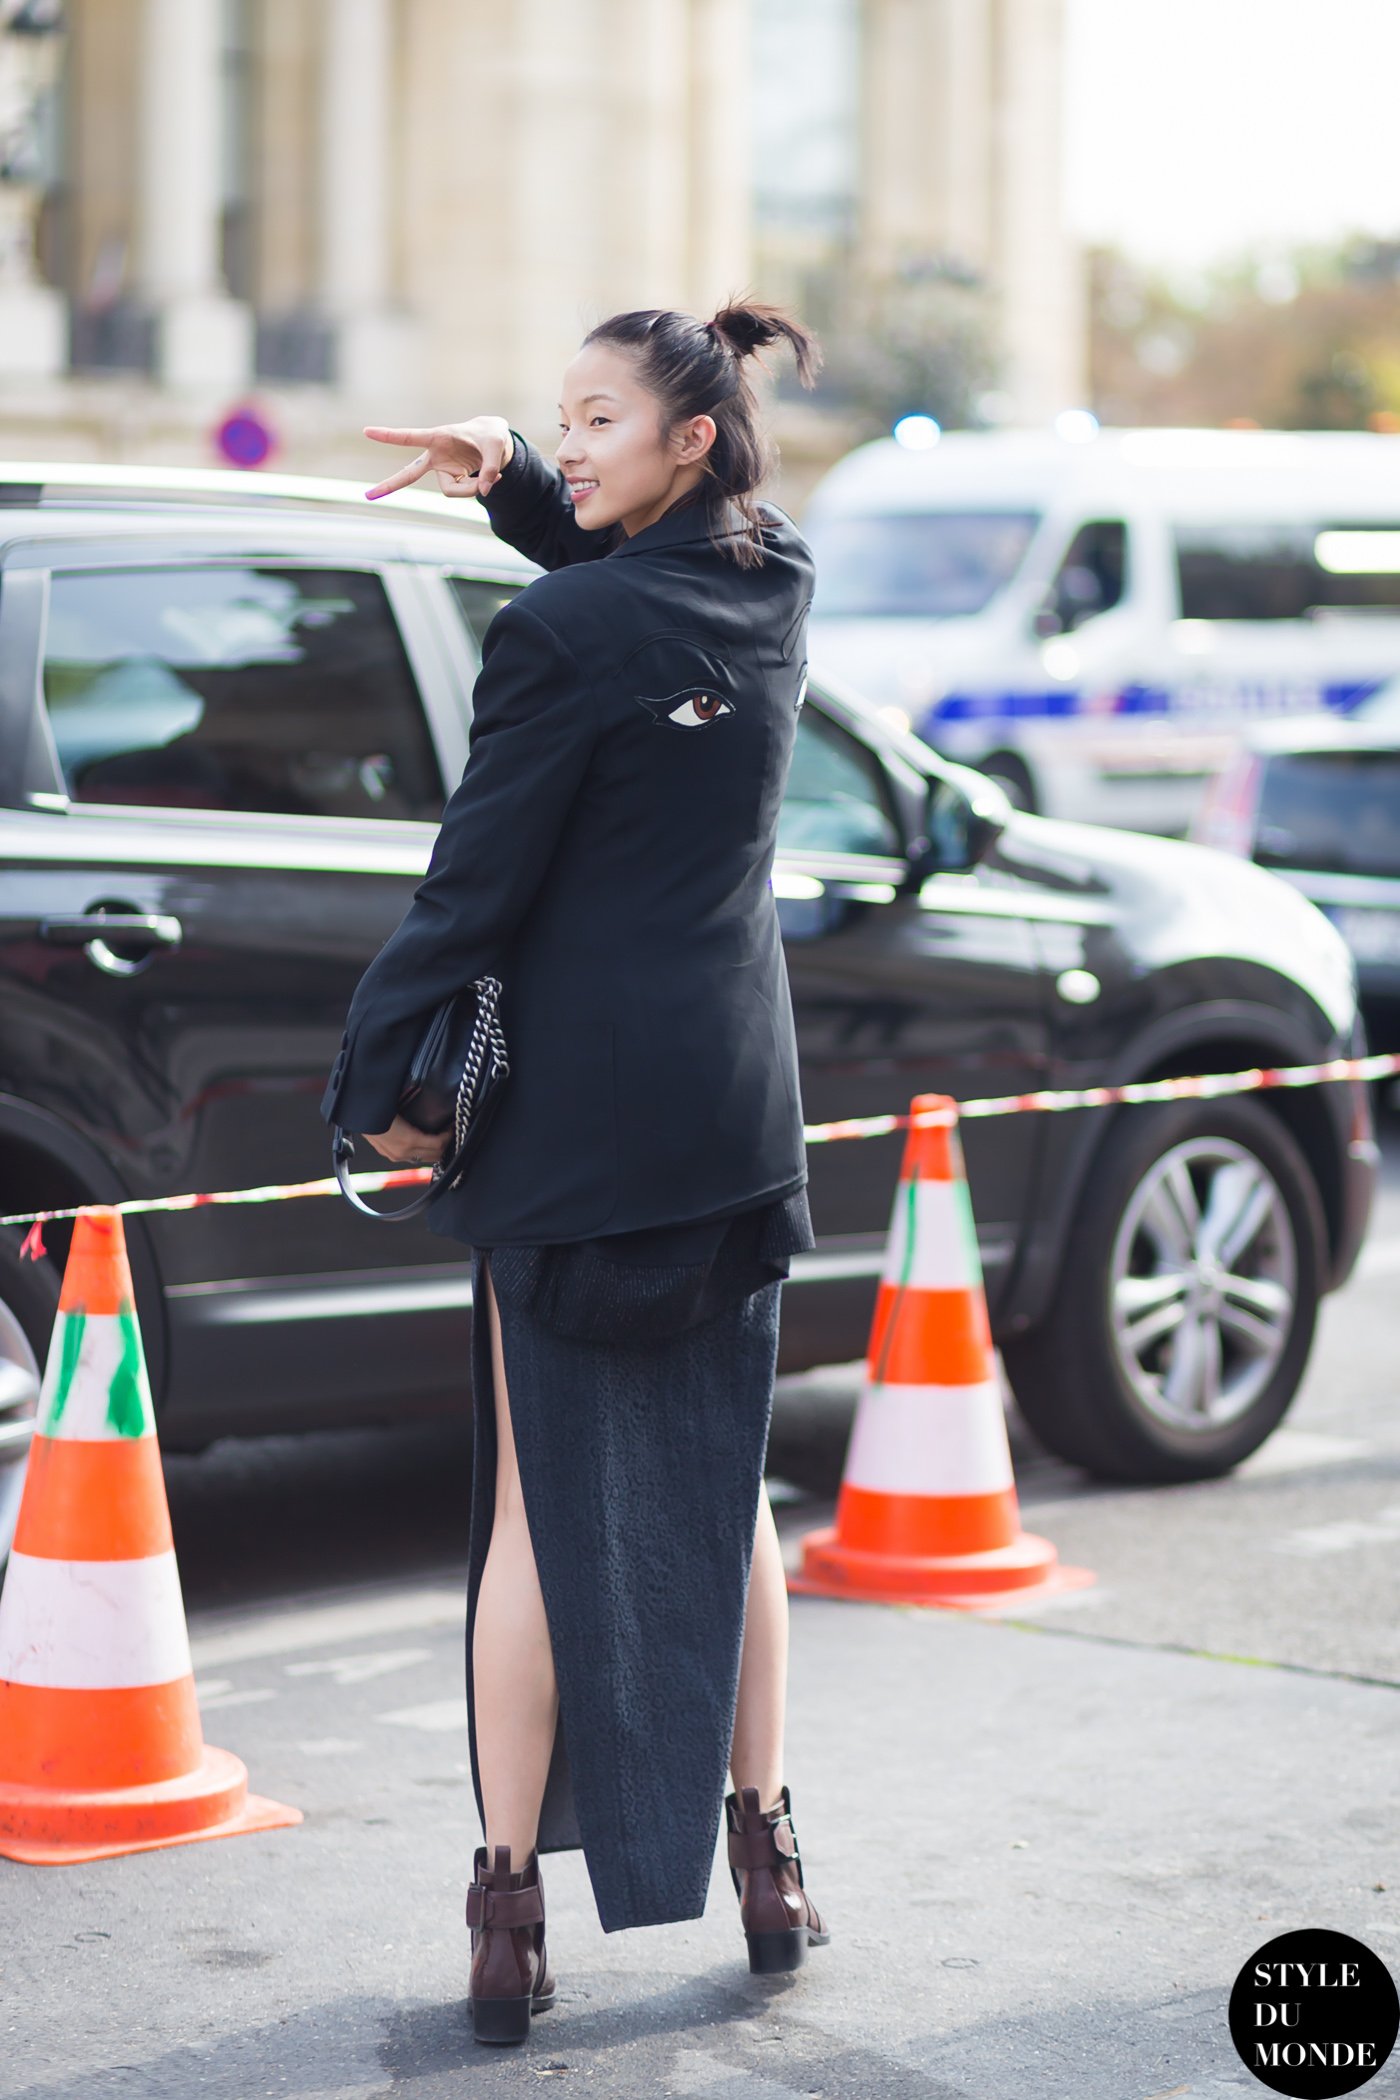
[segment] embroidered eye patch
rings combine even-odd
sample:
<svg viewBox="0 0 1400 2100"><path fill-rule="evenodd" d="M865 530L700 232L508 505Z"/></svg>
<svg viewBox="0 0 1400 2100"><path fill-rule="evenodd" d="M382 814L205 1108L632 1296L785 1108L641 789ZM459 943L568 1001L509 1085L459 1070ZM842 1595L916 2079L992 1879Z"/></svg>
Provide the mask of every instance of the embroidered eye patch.
<svg viewBox="0 0 1400 2100"><path fill-rule="evenodd" d="M704 727L735 712L734 704L713 690L694 686L685 688L663 698L634 696L651 715L654 722L687 729Z"/></svg>

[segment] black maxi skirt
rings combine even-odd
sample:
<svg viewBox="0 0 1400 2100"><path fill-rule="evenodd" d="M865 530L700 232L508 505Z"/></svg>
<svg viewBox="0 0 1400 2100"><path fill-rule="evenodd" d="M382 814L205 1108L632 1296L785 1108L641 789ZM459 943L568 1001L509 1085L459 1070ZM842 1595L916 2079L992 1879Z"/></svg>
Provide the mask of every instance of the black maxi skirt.
<svg viewBox="0 0 1400 2100"><path fill-rule="evenodd" d="M771 1415L779 1329L780 1280L766 1282L683 1332L646 1342L578 1340L546 1326L496 1278L496 1294L521 1490L550 1634L561 1705L536 1842L541 1853L582 1848L604 1932L698 1918L704 1911L722 1813L735 1712L747 1593ZM472 1657L477 1600L494 1518L496 1443L493 1373L483 1274L492 1250L473 1250L472 1373L474 1441L468 1575L467 1684L472 1778L483 1829L485 1814L478 1763Z"/></svg>

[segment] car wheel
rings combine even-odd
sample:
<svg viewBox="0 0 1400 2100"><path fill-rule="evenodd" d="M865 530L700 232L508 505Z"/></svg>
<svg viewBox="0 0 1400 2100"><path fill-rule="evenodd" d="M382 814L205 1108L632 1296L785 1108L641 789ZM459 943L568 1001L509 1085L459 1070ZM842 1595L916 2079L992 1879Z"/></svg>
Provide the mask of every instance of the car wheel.
<svg viewBox="0 0 1400 2100"><path fill-rule="evenodd" d="M1287 1412L1308 1361L1324 1274L1325 1228L1313 1176L1291 1134L1259 1103L1177 1103L1128 1108L1095 1159L1071 1228L1052 1312L1038 1327L1005 1343L1003 1358L1019 1407L1047 1449L1103 1478L1144 1482L1184 1481L1221 1475L1257 1449Z"/></svg>
<svg viewBox="0 0 1400 2100"><path fill-rule="evenodd" d="M19 1257L20 1235L10 1230L0 1231L0 1567L8 1556L18 1515L40 1389L42 1370L55 1320L59 1291L52 1261L34 1263Z"/></svg>
<svg viewBox="0 0 1400 2100"><path fill-rule="evenodd" d="M1032 814L1038 813L1038 800L1033 779L1028 767L1018 755L1012 752L993 752L978 763L977 769L997 782L1014 808Z"/></svg>

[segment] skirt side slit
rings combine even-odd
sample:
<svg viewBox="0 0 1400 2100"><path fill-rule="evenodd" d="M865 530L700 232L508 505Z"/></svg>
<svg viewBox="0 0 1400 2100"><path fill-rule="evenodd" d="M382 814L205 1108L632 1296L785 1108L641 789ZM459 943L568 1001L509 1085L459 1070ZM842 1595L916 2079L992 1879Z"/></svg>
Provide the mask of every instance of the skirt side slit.
<svg viewBox="0 0 1400 2100"><path fill-rule="evenodd" d="M499 1450L489 1318L486 1314L486 1279L489 1268L489 1250L473 1260L472 1379L473 1446L466 1639L466 1670L469 1748L473 1786L483 1834L487 1827L477 1748L474 1666L474 1636L481 1581L493 1532ZM541 1852L579 1848L580 1842L566 1748L563 1688L561 1684L558 1716L542 1804L537 1849ZM521 1470L522 1499L538 1573L539 1559L531 1521L531 1499ZM507 1367L507 1382L519 1469L519 1435L516 1429L514 1381ZM557 1638L541 1576L541 1585L558 1680ZM507 1320L498 1298L503 1361L508 1362Z"/></svg>

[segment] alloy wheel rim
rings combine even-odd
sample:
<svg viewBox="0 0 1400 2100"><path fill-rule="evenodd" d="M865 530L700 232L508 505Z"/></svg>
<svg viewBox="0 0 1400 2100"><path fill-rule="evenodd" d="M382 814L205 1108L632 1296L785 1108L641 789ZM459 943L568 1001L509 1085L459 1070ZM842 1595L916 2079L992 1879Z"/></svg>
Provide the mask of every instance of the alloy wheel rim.
<svg viewBox="0 0 1400 2100"><path fill-rule="evenodd" d="M9 1307L0 1301L0 1561L8 1552L13 1540L41 1386L40 1367L22 1326Z"/></svg>
<svg viewBox="0 0 1400 2100"><path fill-rule="evenodd" d="M1180 1434L1202 1436L1220 1431L1247 1413L1273 1377L1295 1324L1298 1261L1294 1227L1282 1192L1262 1161L1244 1145L1224 1137L1183 1140L1154 1161L1126 1205L1112 1249L1109 1286L1112 1337L1122 1372L1143 1408L1155 1421Z"/></svg>

